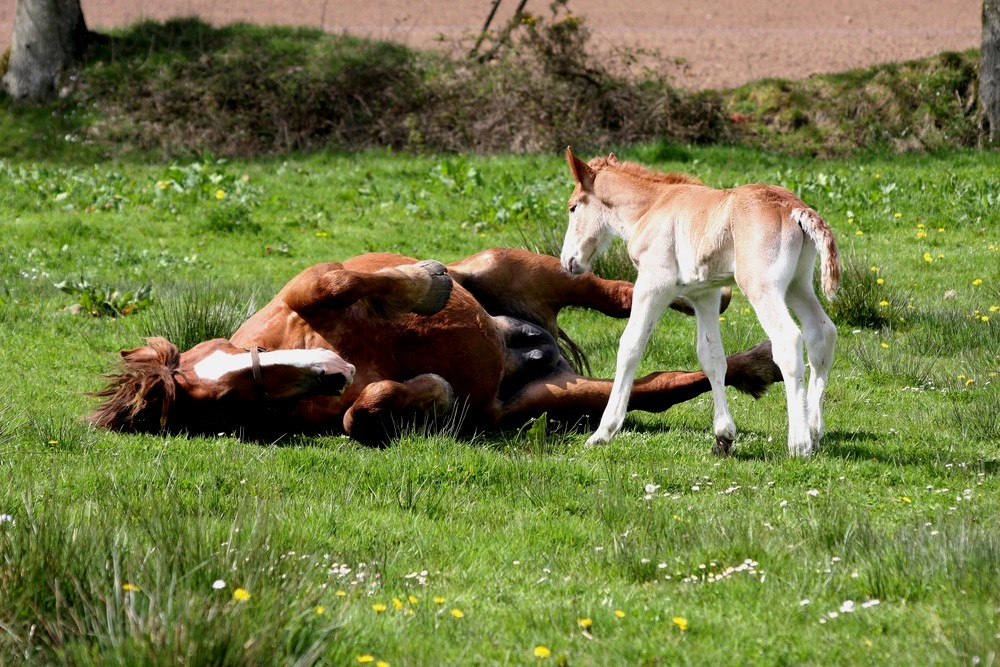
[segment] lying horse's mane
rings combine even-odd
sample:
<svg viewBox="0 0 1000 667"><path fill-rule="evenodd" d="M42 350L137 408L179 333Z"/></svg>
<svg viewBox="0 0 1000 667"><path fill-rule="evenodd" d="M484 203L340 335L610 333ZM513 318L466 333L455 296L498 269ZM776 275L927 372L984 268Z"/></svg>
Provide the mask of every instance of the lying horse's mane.
<svg viewBox="0 0 1000 667"><path fill-rule="evenodd" d="M180 353L177 347L165 338L154 337L147 340L147 346L122 352L122 364L120 369L107 375L108 385L102 390L89 395L107 399L87 419L96 426L111 430L138 432L157 432L164 429L177 392L176 382L173 375L179 364Z"/></svg>
<svg viewBox="0 0 1000 667"><path fill-rule="evenodd" d="M633 162L621 162L611 156L607 157L598 157L591 160L589 166L596 171L608 168L613 168L618 171L632 176L664 185L683 184L704 185L701 181L694 177L686 174L675 172L664 173L655 171Z"/></svg>

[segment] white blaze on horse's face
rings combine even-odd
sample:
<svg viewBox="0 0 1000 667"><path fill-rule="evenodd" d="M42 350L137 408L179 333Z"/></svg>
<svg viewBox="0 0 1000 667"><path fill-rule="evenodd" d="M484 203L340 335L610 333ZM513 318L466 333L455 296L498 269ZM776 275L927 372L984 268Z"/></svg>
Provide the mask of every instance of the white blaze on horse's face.
<svg viewBox="0 0 1000 667"><path fill-rule="evenodd" d="M352 382L356 369L334 352L321 348L311 349L278 350L259 353L259 361L262 369L270 367L283 367L302 370L307 376L315 378L326 376L342 375L345 379L344 387ZM250 352L232 353L221 350L216 350L195 364L193 368L195 374L202 380L216 382L231 374L252 370L253 360ZM280 391L274 391L275 395L281 395Z"/></svg>

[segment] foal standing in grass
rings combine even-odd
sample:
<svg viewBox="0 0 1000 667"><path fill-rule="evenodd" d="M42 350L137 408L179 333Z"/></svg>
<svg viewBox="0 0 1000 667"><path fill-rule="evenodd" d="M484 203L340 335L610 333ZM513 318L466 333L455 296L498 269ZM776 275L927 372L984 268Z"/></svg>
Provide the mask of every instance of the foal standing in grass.
<svg viewBox="0 0 1000 667"><path fill-rule="evenodd" d="M662 313L677 296L685 296L693 304L697 321L697 355L711 384L714 403L715 454L728 454L737 432L726 401L724 382L726 368L719 323L720 287L735 282L749 300L772 343L773 356L785 382L789 424L788 447L791 455L806 456L819 449L823 431L822 400L834 352L837 331L818 301L812 283L816 254L820 256L823 291L832 299L840 279L838 252L833 232L820 216L790 191L776 186L754 184L719 191L685 175L658 173L633 163L619 161L614 154L584 163L568 147L566 156L576 184L568 203L569 223L561 255L562 267L572 273L584 273L616 234L624 239L638 271L630 319L621 338L613 387L598 428L587 444L607 443L622 426L637 367L649 338ZM810 366L808 389L804 382L803 339ZM801 332L790 314L789 307L803 327Z"/></svg>

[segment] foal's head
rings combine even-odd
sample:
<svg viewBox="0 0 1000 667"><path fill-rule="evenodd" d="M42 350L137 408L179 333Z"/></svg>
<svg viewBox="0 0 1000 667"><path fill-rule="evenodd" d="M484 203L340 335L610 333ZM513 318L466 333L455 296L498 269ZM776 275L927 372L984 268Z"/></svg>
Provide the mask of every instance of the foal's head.
<svg viewBox="0 0 1000 667"><path fill-rule="evenodd" d="M609 245L615 232L626 234L623 224L614 224L618 216L617 203L641 200L661 185L686 184L701 184L698 180L683 174L655 172L635 163L619 161L613 153L584 162L575 155L571 148L567 148L566 157L575 182L574 189L568 201L569 221L560 259L563 268L572 273L582 273L590 270L594 261Z"/></svg>
<svg viewBox="0 0 1000 667"><path fill-rule="evenodd" d="M108 376L109 386L93 395L106 399L88 419L98 427L119 431L148 432L187 430L198 432L221 430L260 420L302 398L312 395L340 395L353 379L355 368L333 352L323 349L263 351L236 348L226 338L201 342L183 354L165 338L150 338L146 346L121 352L122 368Z"/></svg>
<svg viewBox="0 0 1000 667"><path fill-rule="evenodd" d="M591 270L594 259L604 251L611 242L613 235L609 222L610 207L595 193L595 184L598 171L605 164L592 166L576 157L569 146L566 153L568 163L575 181L575 187L568 201L569 222L560 257L563 268L571 273L578 274ZM617 158L612 154L607 158L600 158L605 163L611 159L617 165Z"/></svg>

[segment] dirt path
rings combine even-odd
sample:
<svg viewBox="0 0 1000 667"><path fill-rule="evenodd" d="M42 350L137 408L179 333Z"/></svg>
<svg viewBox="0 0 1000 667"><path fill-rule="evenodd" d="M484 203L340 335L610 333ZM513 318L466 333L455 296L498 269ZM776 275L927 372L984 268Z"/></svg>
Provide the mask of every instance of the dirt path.
<svg viewBox="0 0 1000 667"><path fill-rule="evenodd" d="M723 88L766 77L802 78L811 74L837 71L884 62L911 59L947 50L961 50L978 47L981 39L981 0L903 1L840 0L832 3L815 0L703 0L687 3L658 0L570 0L571 10L585 18L597 47L604 49L619 46L654 49L683 63L673 70L675 82L687 88ZM127 25L139 19L197 15L216 24L238 21L320 27L326 30L388 39L419 47L442 46L441 36L450 41L480 29L493 0L298 0L293 3L262 0L83 0L82 5L87 24L96 29ZM8 48L11 37L15 0L0 0L0 50ZM517 0L502 0L494 26L514 11ZM525 9L538 14L548 13L549 0L529 0Z"/></svg>

